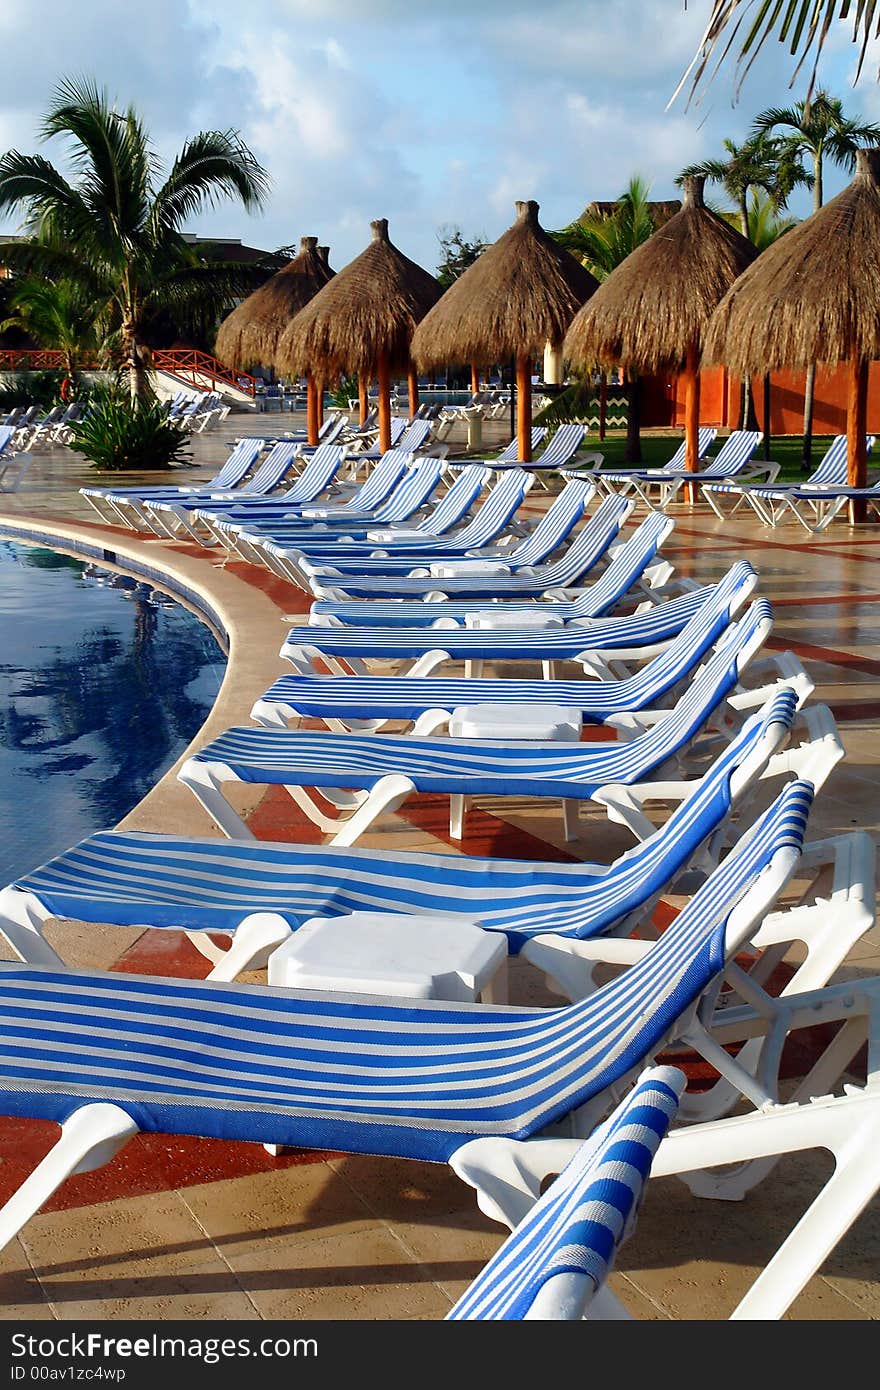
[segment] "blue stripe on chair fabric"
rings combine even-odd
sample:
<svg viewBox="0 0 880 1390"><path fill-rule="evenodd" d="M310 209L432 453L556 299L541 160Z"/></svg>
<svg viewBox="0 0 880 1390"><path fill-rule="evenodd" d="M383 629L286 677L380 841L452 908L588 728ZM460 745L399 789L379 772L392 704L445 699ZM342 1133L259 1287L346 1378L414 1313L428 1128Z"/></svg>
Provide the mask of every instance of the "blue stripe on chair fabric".
<svg viewBox="0 0 880 1390"><path fill-rule="evenodd" d="M586 721L601 723L614 713L644 710L659 702L677 683L692 675L711 645L718 640L718 651L732 658L763 626L772 623L772 610L767 600L756 600L738 624L727 627L728 600L715 598L705 604L665 650L623 681L556 681L486 678L288 675L280 677L261 698L260 704L273 704L296 710L301 717L373 718L414 720L427 710L452 710L458 706L488 703L509 703L516 706L551 703L578 710Z"/></svg>
<svg viewBox="0 0 880 1390"><path fill-rule="evenodd" d="M801 848L812 795L810 784L794 781L716 869L658 941L629 970L570 1007L543 1009L333 995L69 969L58 971L15 965L0 965L0 1112L61 1122L82 1105L98 1099L119 1104L142 1130L444 1161L464 1142L485 1133L525 1139L620 1081L675 1036L676 1022L718 976L728 957L745 943L727 928L734 908L779 853L784 872Z"/></svg>
<svg viewBox="0 0 880 1390"><path fill-rule="evenodd" d="M608 1279L618 1248L631 1232L655 1155L676 1114L687 1081L683 1073L672 1066L648 1069L607 1120L585 1142L456 1303L445 1320L522 1320L532 1308L538 1293L552 1277L566 1272L586 1275L585 1303Z"/></svg>
<svg viewBox="0 0 880 1390"><path fill-rule="evenodd" d="M718 584L698 589L649 610L628 616L613 617L580 626L486 630L459 628L429 628L296 626L289 631L285 646L304 646L332 656L385 659L415 657L432 650L446 651L454 659L510 659L559 660L576 658L580 653L617 647L633 648L665 641L681 632L690 618L720 590ZM755 582L755 573L748 561L739 561L720 583L729 586L732 599Z"/></svg>

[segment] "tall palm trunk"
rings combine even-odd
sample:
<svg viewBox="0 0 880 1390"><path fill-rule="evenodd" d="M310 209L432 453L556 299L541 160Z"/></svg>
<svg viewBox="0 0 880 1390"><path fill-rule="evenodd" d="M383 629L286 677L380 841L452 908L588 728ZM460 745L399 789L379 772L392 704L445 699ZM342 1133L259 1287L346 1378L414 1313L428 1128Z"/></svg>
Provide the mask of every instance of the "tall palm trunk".
<svg viewBox="0 0 880 1390"><path fill-rule="evenodd" d="M809 472L812 465L812 443L816 365L811 363L806 372L804 394L802 468L804 472ZM822 155L819 151L814 157L813 212L819 211L823 204L823 180Z"/></svg>
<svg viewBox="0 0 880 1390"><path fill-rule="evenodd" d="M123 326L122 335L124 347L124 354L128 370L131 402L133 407L148 400L150 395L147 371L142 350L138 342L134 323L128 319Z"/></svg>

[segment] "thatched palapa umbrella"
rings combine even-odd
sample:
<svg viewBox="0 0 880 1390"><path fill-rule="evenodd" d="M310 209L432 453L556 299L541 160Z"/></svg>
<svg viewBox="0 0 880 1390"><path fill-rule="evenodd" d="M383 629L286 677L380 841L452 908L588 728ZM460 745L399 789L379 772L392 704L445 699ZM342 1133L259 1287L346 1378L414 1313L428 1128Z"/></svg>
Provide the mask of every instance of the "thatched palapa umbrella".
<svg viewBox="0 0 880 1390"><path fill-rule="evenodd" d="M323 380L333 380L345 372L357 372L361 380L378 376L380 448L390 448L390 381L392 372L410 372L410 342L416 325L440 297L441 288L435 279L401 252L389 241L387 219L372 222L373 239L370 245L318 293L290 324L278 345L278 363L290 371L301 372L308 363Z"/></svg>
<svg viewBox="0 0 880 1390"><path fill-rule="evenodd" d="M233 310L222 322L216 337L215 351L220 360L235 368L247 370L256 365L275 365L278 342L293 318L334 275L328 260L329 248L317 248L317 237L302 237L298 255ZM319 408L318 394L312 375L308 372L307 381L308 397L307 416L310 443L317 443Z"/></svg>
<svg viewBox="0 0 880 1390"><path fill-rule="evenodd" d="M647 373L668 371L685 376L686 469L698 470L699 368L702 341L712 313L728 289L756 257L756 248L726 221L704 205L702 177L686 178L682 208L613 270L573 322L565 340L565 355L581 366L620 365Z"/></svg>
<svg viewBox="0 0 880 1390"><path fill-rule="evenodd" d="M547 343L559 344L579 307L596 291L599 282L568 252L549 236L539 224L537 202L517 202L517 221L471 265L447 291L440 303L424 318L413 340L413 359L422 370L449 363L499 362L516 358L518 451L521 462L531 461L531 362Z"/></svg>
<svg viewBox="0 0 880 1390"><path fill-rule="evenodd" d="M849 485L864 488L867 475L866 433L868 364L880 356L880 276L877 269L880 246L880 148L857 152L855 178L842 193L770 246L718 305L706 339L705 360L725 362L738 372L768 372L776 367L806 368L815 362L834 364L845 361L850 365L847 415ZM865 506L853 504L853 519L863 519Z"/></svg>

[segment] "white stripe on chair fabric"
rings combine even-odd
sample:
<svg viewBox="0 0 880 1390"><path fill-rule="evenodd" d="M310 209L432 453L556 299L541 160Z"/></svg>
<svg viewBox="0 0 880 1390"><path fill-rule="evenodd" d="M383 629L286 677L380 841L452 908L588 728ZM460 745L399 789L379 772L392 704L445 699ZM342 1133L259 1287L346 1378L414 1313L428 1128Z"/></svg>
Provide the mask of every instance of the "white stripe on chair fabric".
<svg viewBox="0 0 880 1390"><path fill-rule="evenodd" d="M809 783L794 781L706 881L662 936L629 970L570 1007L536 1009L297 992L266 987L10 965L0 967L0 1113L62 1121L82 1105L100 1098L128 1110L141 1130L445 1161L467 1140L485 1133L527 1138L619 1082L676 1036L676 1023L713 982L753 928L751 919L730 930L734 909L767 870L768 906L778 878L790 876L800 852L813 794Z"/></svg>
<svg viewBox="0 0 880 1390"><path fill-rule="evenodd" d="M504 932L515 954L530 937L551 934L584 938L603 933L658 895L730 811L732 774L761 750L769 757L791 728L795 699L790 689L781 689L756 713L659 832L624 853L614 864L535 862L443 854L173 837L140 832L99 832L16 881L15 888L35 898L54 917L131 926L231 932L251 912L277 912L294 931L307 918L363 911L447 915L450 902L485 929ZM501 747L473 751L474 764L494 772L498 785L513 787L518 777L527 795L543 786L573 786L578 779L640 781L668 756L671 745L653 729L633 745L591 749L581 768L576 745L514 750L506 779ZM715 692L710 690L678 732L688 740L706 717Z"/></svg>
<svg viewBox="0 0 880 1390"><path fill-rule="evenodd" d="M835 437L820 463L811 475L806 479L788 484L741 484L728 486L724 484L713 485L713 490L723 493L728 491L737 492L742 491L760 496L774 497L797 492L801 489L825 485L842 485L846 483L847 475L847 436L843 434Z"/></svg>
<svg viewBox="0 0 880 1390"><path fill-rule="evenodd" d="M549 1280L565 1272L585 1276L582 1306L567 1317L580 1317L593 1296L608 1280L618 1249L633 1229L654 1156L675 1117L686 1083L686 1076L673 1066L646 1069L633 1089L581 1147L452 1308L445 1320L524 1320Z"/></svg>
<svg viewBox="0 0 880 1390"><path fill-rule="evenodd" d="M286 656L288 648L307 647L332 656L385 659L416 657L428 651L443 650L456 659L518 659L555 660L574 659L579 653L617 647L627 648L651 645L676 636L703 605L724 590L738 599L752 591L758 578L748 561L738 561L718 584L695 590L643 612L627 616L611 617L581 626L485 630L457 628L354 627L297 626L290 630L281 654Z"/></svg>

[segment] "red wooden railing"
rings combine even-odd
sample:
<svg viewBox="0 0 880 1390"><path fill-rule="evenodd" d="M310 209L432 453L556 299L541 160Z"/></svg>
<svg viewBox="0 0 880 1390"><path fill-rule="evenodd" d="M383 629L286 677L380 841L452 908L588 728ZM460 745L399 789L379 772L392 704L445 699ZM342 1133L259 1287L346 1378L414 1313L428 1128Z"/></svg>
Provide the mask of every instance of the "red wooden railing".
<svg viewBox="0 0 880 1390"><path fill-rule="evenodd" d="M248 373L232 371L211 355L196 349L157 349L152 352L152 364L155 369L165 371L177 377L188 385L205 389L215 389L230 386L254 398L257 380ZM63 370L65 365L63 354L58 350L35 349L0 349L0 371L33 370ZM94 369L100 366L96 358L79 358L79 365L84 369Z"/></svg>

